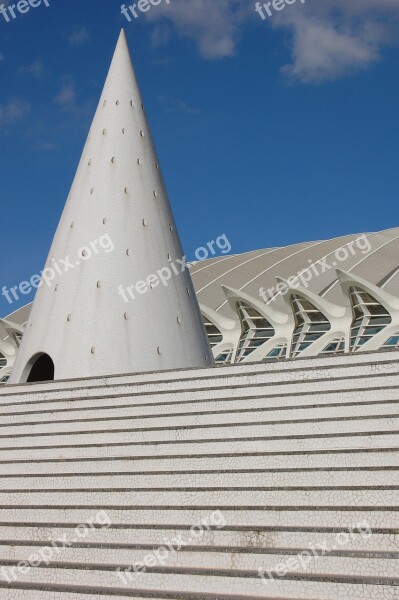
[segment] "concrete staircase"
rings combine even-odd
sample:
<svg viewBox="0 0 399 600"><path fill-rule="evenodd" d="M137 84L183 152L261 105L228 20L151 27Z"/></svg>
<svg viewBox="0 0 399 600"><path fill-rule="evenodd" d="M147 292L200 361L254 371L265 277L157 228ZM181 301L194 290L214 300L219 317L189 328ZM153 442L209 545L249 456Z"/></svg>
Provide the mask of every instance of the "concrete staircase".
<svg viewBox="0 0 399 600"><path fill-rule="evenodd" d="M192 600L245 598L342 600L399 599L399 351L256 364L6 387L0 391L0 600L99 600L105 598Z"/></svg>

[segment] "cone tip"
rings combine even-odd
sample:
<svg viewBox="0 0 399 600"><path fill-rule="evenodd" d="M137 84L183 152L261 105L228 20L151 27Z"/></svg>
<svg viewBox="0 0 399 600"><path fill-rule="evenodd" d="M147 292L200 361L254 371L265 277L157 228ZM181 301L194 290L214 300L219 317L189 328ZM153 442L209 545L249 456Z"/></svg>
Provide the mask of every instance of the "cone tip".
<svg viewBox="0 0 399 600"><path fill-rule="evenodd" d="M127 51L130 54L127 40L125 30L123 27L120 32L118 40L116 46L116 50L121 49L123 49L123 51Z"/></svg>

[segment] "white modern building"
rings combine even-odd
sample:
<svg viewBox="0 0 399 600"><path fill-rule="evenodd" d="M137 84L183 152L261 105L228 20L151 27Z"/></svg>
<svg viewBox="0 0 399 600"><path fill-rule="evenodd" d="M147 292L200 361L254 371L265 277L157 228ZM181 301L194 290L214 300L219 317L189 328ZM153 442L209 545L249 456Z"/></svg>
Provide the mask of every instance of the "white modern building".
<svg viewBox="0 0 399 600"><path fill-rule="evenodd" d="M293 246L260 250L240 255L223 256L192 264L190 271L215 362L221 364L255 362L330 354L380 350L399 346L399 227L390 230L308 243ZM29 319L31 304L5 318L2 335L3 343L1 375L5 378L11 372L22 333Z"/></svg>
<svg viewBox="0 0 399 600"><path fill-rule="evenodd" d="M213 361L188 269L182 272L175 266L182 262L183 253L130 56L125 35L122 30L82 155L45 267L55 273L51 284L39 287L15 361L10 379L12 383L54 379L66 379L112 374L210 366ZM147 290L128 305L120 298L124 288L140 280ZM176 269L165 287L154 273L173 264Z"/></svg>
<svg viewBox="0 0 399 600"><path fill-rule="evenodd" d="M34 302L0 321L0 376L5 384L0 387L0 600L399 600L399 368L399 229L215 258L179 271L183 255L123 32L46 265L56 275L50 286L41 285ZM72 261L67 273L55 270L68 256ZM135 298L125 303L126 291Z"/></svg>

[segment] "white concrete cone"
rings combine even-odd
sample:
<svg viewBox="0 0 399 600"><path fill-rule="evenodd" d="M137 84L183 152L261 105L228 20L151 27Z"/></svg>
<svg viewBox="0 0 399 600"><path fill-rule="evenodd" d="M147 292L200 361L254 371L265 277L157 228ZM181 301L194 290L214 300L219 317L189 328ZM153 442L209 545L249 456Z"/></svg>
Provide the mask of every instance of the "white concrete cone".
<svg viewBox="0 0 399 600"><path fill-rule="evenodd" d="M76 175L46 263L51 282L42 284L38 291L9 383L51 379L53 362L55 379L65 379L182 368L210 366L213 362L196 297L189 273L180 263L183 254L131 61L125 35L122 31ZM125 289L141 281L137 288Z"/></svg>

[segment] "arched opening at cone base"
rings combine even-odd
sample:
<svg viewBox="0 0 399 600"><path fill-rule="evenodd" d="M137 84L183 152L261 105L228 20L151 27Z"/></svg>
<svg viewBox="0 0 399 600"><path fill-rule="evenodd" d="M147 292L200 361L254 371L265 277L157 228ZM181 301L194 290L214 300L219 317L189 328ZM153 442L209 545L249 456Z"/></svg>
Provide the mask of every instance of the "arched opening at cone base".
<svg viewBox="0 0 399 600"><path fill-rule="evenodd" d="M54 380L55 368L54 363L50 356L44 353L40 353L33 356L27 364L25 368L21 379L21 383L28 383L52 381Z"/></svg>

